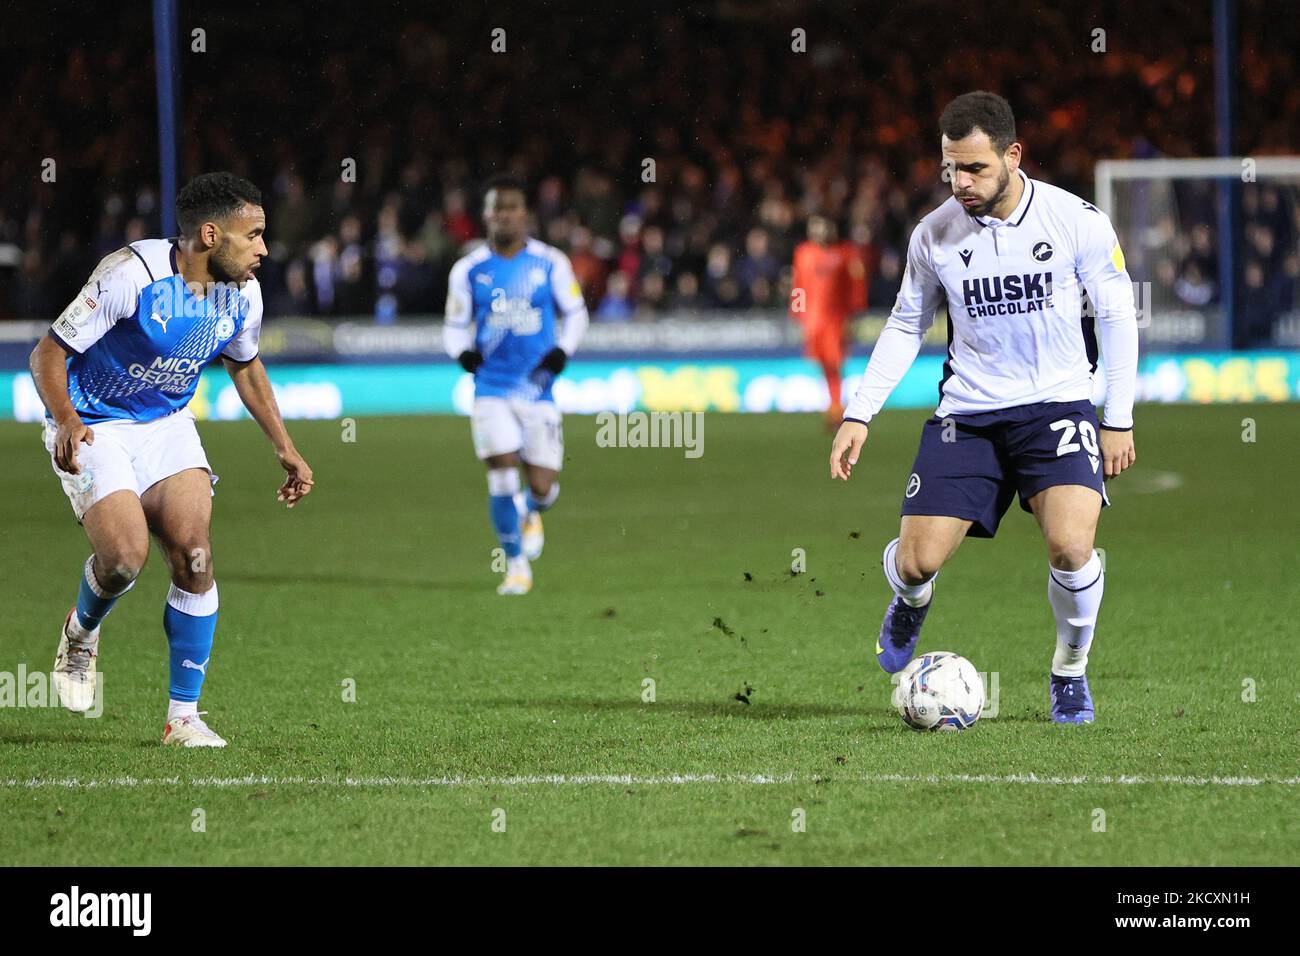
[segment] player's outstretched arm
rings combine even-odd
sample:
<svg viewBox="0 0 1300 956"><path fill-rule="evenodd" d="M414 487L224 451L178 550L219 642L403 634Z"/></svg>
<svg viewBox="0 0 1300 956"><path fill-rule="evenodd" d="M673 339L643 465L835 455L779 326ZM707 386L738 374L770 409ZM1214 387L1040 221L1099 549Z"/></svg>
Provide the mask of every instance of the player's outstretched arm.
<svg viewBox="0 0 1300 956"><path fill-rule="evenodd" d="M89 445L94 443L93 430L84 424L71 402L68 391L66 353L48 336L44 336L31 353L29 367L37 392L57 426L54 454L55 462L58 468L71 474L80 474L80 467L77 461L77 448L82 441Z"/></svg>
<svg viewBox="0 0 1300 956"><path fill-rule="evenodd" d="M270 440L287 477L277 493L277 500L285 502L290 509L311 491L314 483L312 470L294 446L285 426L263 363L257 356L246 362L240 362L225 356L224 362L242 402Z"/></svg>
<svg viewBox="0 0 1300 956"><path fill-rule="evenodd" d="M868 435L868 426L860 422L846 420L841 425L834 439L830 461L831 475L832 479L848 480L864 446Z"/></svg>

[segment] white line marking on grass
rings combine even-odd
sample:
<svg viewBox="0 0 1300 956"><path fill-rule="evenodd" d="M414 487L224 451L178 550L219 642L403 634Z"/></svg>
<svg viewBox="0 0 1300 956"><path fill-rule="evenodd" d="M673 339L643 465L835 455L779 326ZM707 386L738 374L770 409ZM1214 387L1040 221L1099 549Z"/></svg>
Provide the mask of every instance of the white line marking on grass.
<svg viewBox="0 0 1300 956"><path fill-rule="evenodd" d="M702 784L764 785L833 783L872 784L904 783L1063 786L1125 786L1168 785L1202 787L1233 786L1300 786L1300 777L1141 776L1137 775L1101 776L1042 776L1034 774L989 775L985 774L882 774L817 776L788 774L677 774L657 776L628 774L602 775L533 775L490 777L281 777L277 776L136 778L128 776L95 779L63 778L0 779L0 789L135 789L159 787L230 788L262 786L324 788L443 788L618 785L659 786Z"/></svg>

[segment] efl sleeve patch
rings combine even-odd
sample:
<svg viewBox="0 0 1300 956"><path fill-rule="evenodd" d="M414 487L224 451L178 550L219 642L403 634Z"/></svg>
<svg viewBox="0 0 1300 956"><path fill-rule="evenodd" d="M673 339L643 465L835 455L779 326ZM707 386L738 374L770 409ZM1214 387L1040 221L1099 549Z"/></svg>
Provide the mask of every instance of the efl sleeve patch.
<svg viewBox="0 0 1300 956"><path fill-rule="evenodd" d="M1116 271L1121 272L1125 272L1125 260L1124 255L1120 246L1117 241L1111 252L1110 260Z"/></svg>

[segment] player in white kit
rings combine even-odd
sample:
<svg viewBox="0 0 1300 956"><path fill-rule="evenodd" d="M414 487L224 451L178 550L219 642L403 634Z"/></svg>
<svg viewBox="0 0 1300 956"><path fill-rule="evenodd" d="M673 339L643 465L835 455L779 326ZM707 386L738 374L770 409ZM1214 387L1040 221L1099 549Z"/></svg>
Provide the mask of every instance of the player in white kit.
<svg viewBox="0 0 1300 956"><path fill-rule="evenodd" d="M831 477L847 480L863 449L871 420L915 359L939 305L948 303L949 345L936 413L926 424L904 495L900 535L884 548L884 573L894 593L875 646L881 668L896 673L911 659L934 592L936 575L966 536L991 538L1014 497L1037 518L1049 552L1048 596L1056 621L1056 645L1049 680L1052 720L1062 723L1091 723L1095 711L1085 672L1104 585L1103 565L1093 546L1099 513L1107 501L1104 484L1136 461L1132 432L1138 341L1133 290L1113 228L1104 213L1078 196L1024 175L1011 107L1000 95L979 91L958 96L940 115L942 161L954 195L919 222L912 235L902 288L831 449ZM1106 365L1105 417L1099 424L1091 400L1099 337ZM1085 291L1093 309L1082 309Z"/></svg>
<svg viewBox="0 0 1300 956"><path fill-rule="evenodd" d="M312 490L313 473L288 436L258 352L263 300L254 274L266 252L261 194L254 185L227 172L197 176L180 191L176 205L182 236L173 240L140 240L106 257L31 354L30 368L45 409L44 443L55 470L94 551L83 567L76 604L65 620L56 654L54 681L64 707L81 713L91 708L96 694L100 625L118 599L131 589L148 556L150 532L157 538L170 567L171 585L162 616L170 657L170 696L162 743L190 747L224 747L227 742L207 726L196 706L211 658L218 608L209 534L212 488L216 481L187 406L195 392L202 369L219 357L224 360L242 402L267 435L287 476L277 496L290 507Z"/></svg>

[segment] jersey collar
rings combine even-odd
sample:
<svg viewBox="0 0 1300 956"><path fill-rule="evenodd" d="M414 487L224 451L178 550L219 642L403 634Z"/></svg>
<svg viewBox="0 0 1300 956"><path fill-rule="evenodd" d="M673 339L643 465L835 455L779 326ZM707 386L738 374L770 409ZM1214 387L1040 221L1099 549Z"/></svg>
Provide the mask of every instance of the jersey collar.
<svg viewBox="0 0 1300 956"><path fill-rule="evenodd" d="M1034 182L1019 168L1017 172L1024 184L1022 196L1017 206L1006 220L1001 220L991 217L974 217L979 224L986 227L1001 223L1008 223L1018 226L1024 220L1034 196Z"/></svg>

